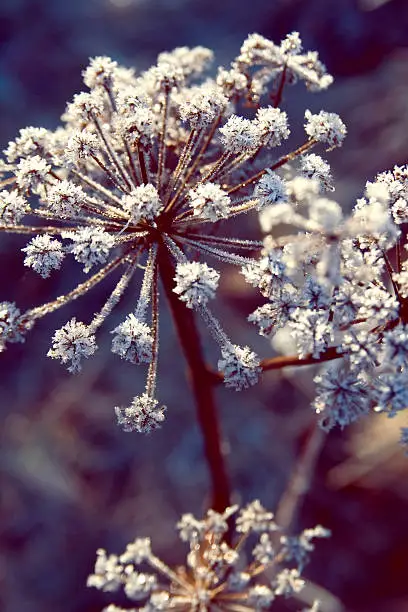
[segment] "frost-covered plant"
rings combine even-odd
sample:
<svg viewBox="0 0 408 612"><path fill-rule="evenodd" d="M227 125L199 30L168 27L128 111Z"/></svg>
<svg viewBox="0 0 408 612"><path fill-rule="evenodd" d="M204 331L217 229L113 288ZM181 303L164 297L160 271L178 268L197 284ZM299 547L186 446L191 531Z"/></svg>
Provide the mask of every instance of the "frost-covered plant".
<svg viewBox="0 0 408 612"><path fill-rule="evenodd" d="M321 195L320 190L326 186L330 176L326 168L310 156L300 164L301 170L310 178L288 177L280 188L288 195L281 204L272 204L260 213L261 224L267 235L262 256L257 266L244 266L243 273L269 300L248 317L258 327L261 334L274 338L277 332L285 334L298 347L294 363L313 363L342 358L340 365L329 365L315 378L318 393L312 405L320 417L320 423L327 431L335 425L346 426L374 408L393 416L408 406L408 289L407 261L403 254L404 226L408 221L408 166L396 167L391 171L379 173L373 182L366 183L365 197L359 198L350 214L344 214L337 202ZM274 229L283 223L296 227L296 233L273 237ZM312 168L320 167L319 172L312 173Z"/></svg>
<svg viewBox="0 0 408 612"><path fill-rule="evenodd" d="M197 256L255 269L253 255L263 243L234 237L227 225L218 223L287 199L284 183L273 171L321 143L329 148L340 145L347 130L339 117L331 113L306 114L306 140L298 149L280 156L274 151L289 138L288 115L278 107L284 85L302 79L311 91L326 88L332 80L314 52L303 54L298 33L291 33L279 46L256 34L249 36L229 69L220 68L214 78L202 77L212 58L212 52L204 48L181 48L159 55L157 65L138 76L106 57L94 57L82 75L89 90L75 95L62 117L63 124L55 132L28 126L7 146L0 169L4 177L0 194L0 231L34 236L26 245L24 264L45 278L61 269L71 255L88 276L65 295L22 313L11 301L0 304L0 351L9 342L24 341L24 334L38 319L78 298L108 277L117 275L111 295L88 323L73 318L54 334L48 356L65 364L72 373L80 371L85 360L97 351L97 333L132 281L144 269L139 296L134 308L112 332L112 351L133 364L148 364L147 387L127 408L116 407L118 421L126 431L151 431L164 419L163 408L157 407L156 390L159 325L158 283L163 282L189 360L195 350L183 329L179 307L173 303L177 295L183 307L201 314L220 348L219 366L227 386L239 390L255 384L261 370L259 357L249 348L234 344L210 310L209 303L215 296L220 273ZM316 155L303 158L304 174L318 177L325 186L331 182L326 163ZM238 113L246 104L256 108L242 116ZM192 313L183 314L192 326Z"/></svg>
<svg viewBox="0 0 408 612"><path fill-rule="evenodd" d="M256 500L239 510L237 505L227 508L222 514L209 509L204 519L199 520L190 514L183 515L177 526L180 539L190 546L184 565L173 569L152 552L150 538L139 538L127 546L126 551L119 556L112 554L108 556L105 550L98 549L94 573L88 577L88 586L107 592L115 592L123 588L128 599L139 607L131 609L146 612L165 610L193 611L201 612L223 610L237 611L273 609L274 601L283 597L294 597L302 590L305 582L300 575L314 548L314 538L330 537L330 532L320 526L305 530L298 536L289 537L283 534L274 520L274 516ZM124 610L112 604L105 608L105 612L119 612Z"/></svg>

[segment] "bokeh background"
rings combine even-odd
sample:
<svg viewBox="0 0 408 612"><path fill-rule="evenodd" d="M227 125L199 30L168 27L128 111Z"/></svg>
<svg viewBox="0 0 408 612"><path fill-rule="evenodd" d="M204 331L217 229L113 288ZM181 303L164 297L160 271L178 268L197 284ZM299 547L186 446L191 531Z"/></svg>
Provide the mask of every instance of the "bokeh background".
<svg viewBox="0 0 408 612"><path fill-rule="evenodd" d="M97 612L112 599L84 586L99 546L118 553L133 537L152 535L155 550L173 565L183 560L183 547L178 545L173 526L182 512L202 513L208 500L208 481L199 432L184 372L184 365L167 311L163 309L159 382L160 398L169 406L164 427L149 438L123 433L116 427L112 406L126 403L144 387L144 373L109 354L109 330L102 335L100 350L75 379L45 357L53 331L75 314L85 321L98 308L108 291L102 286L89 297L39 323L24 345L13 345L0 358L0 609L9 612ZM329 155L337 182L336 198L347 208L362 191L365 181L379 171L407 161L408 107L408 1L402 0L208 0L0 0L0 148L25 125L56 127L67 100L82 89L81 72L90 57L103 54L141 70L150 66L159 52L183 45L205 45L216 51L216 64L228 65L249 32L258 32L278 42L288 31L299 30L306 49L316 49L337 81L323 94L307 94L301 84L287 91L284 105L294 125L300 126L305 108L329 110L340 114L350 130L344 148ZM407 554L408 546L408 461L398 444L400 421L375 417L343 432L334 432L321 441L309 488L299 507L297 528L321 523L333 530L333 538L320 544L306 573L310 581L304 600L320 596L323 612L403 612L408 610ZM235 500L245 502L257 497L268 507L276 507L289 483L314 422L309 406L315 370L310 369L265 375L263 383L243 394L217 390L227 458ZM43 281L22 265L24 240L6 236L0 240L0 300L15 300L22 309L42 302L74 285L76 270ZM246 323L246 316L258 305L257 298L233 273L227 271L216 311L237 343L253 345L264 357L272 350ZM133 306L131 295L111 320L111 330ZM286 609L299 611L304 605L288 601ZM216 352L208 342L208 356L215 364Z"/></svg>

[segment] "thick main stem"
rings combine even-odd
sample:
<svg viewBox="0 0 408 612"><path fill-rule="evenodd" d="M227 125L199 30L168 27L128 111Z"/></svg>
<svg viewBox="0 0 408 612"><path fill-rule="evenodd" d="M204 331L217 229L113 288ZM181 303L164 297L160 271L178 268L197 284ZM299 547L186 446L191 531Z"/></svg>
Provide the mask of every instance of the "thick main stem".
<svg viewBox="0 0 408 612"><path fill-rule="evenodd" d="M166 248L162 245L158 255L162 281L182 348L186 359L190 380L196 403L197 415L203 438L204 449L212 484L212 494L211 507L216 511L221 512L230 505L230 490L224 457L221 448L220 430L214 397L212 377L207 370L202 351L201 343L193 312L182 303L173 291L175 270L173 263Z"/></svg>

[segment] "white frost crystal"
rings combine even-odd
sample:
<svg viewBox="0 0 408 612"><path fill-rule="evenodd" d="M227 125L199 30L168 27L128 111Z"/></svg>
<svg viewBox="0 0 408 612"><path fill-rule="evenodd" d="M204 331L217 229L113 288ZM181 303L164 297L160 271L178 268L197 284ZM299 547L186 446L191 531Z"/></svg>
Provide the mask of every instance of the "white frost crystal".
<svg viewBox="0 0 408 612"><path fill-rule="evenodd" d="M21 250L27 254L24 260L24 265L30 267L44 278L46 278L50 275L51 271L59 269L65 256L61 243L57 240L46 234L36 236Z"/></svg>
<svg viewBox="0 0 408 612"><path fill-rule="evenodd" d="M346 135L347 131L346 126L338 115L334 113L330 113L325 111L321 111L317 114L313 114L308 109L305 113L306 124L305 125L305 130L309 137L315 139L320 142L326 143L331 148L341 146Z"/></svg>
<svg viewBox="0 0 408 612"><path fill-rule="evenodd" d="M254 197L260 200L257 209L260 210L266 206L287 201L287 190L285 182L278 174L268 169L256 184L254 191Z"/></svg>
<svg viewBox="0 0 408 612"><path fill-rule="evenodd" d="M218 272L204 263L194 262L187 262L177 264L175 280L176 285L173 290L186 305L189 308L205 305L209 300L214 298L220 276Z"/></svg>
<svg viewBox="0 0 408 612"><path fill-rule="evenodd" d="M136 431L140 433L150 433L151 431L160 427L160 423L164 421L165 417L164 413L165 407L159 405L158 401L146 393L139 396L135 397L129 407L116 407L115 410L118 422L125 432L131 432Z"/></svg>
<svg viewBox="0 0 408 612"><path fill-rule="evenodd" d="M55 332L52 341L52 346L46 355L54 359L59 359L62 364L69 364L68 369L71 373L79 372L82 368L81 359L89 357L94 354L97 349L95 338L89 327L73 318L69 322Z"/></svg>
<svg viewBox="0 0 408 612"><path fill-rule="evenodd" d="M141 185L132 190L129 194L123 196L122 200L123 208L129 213L131 222L133 223L137 223L143 220L151 221L155 219L163 207L163 206L156 188L151 184Z"/></svg>
<svg viewBox="0 0 408 612"><path fill-rule="evenodd" d="M62 237L71 239L74 243L67 249L72 252L76 260L80 263L84 264L84 272L88 272L95 264L101 264L105 263L109 255L110 250L114 245L115 240L112 235L100 228L96 227L83 227L74 232L62 232Z"/></svg>
<svg viewBox="0 0 408 612"><path fill-rule="evenodd" d="M225 385L239 391L250 387L257 383L261 370L259 357L248 347L241 347L237 345L229 345L222 349L222 358L218 362L218 368L223 373Z"/></svg>
<svg viewBox="0 0 408 612"><path fill-rule="evenodd" d="M132 312L126 318L124 322L122 323L111 332L114 336L112 342L112 351L124 359L134 364L145 363L150 363L152 356L153 337L151 328L144 322L138 319Z"/></svg>
<svg viewBox="0 0 408 612"><path fill-rule="evenodd" d="M229 212L231 205L231 200L225 191L218 185L208 182L199 185L189 191L190 202L195 216L208 220L213 221L228 217Z"/></svg>
<svg viewBox="0 0 408 612"><path fill-rule="evenodd" d="M29 206L25 198L18 193L18 191L14 190L10 192L4 190L0 192L0 225L13 226L18 224L22 218L29 210Z"/></svg>

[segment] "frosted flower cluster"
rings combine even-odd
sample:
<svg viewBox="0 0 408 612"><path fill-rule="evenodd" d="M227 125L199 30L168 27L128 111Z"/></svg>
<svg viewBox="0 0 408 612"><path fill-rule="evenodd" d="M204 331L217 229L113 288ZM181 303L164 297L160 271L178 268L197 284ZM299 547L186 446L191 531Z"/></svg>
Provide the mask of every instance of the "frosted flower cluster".
<svg viewBox="0 0 408 612"><path fill-rule="evenodd" d="M113 290L94 316L83 320L72 318L54 333L47 355L77 373L97 349L98 335L134 278L140 277L140 289L130 313L123 313L122 322L111 329L113 353L134 364L147 364L146 389L127 406L115 408L118 422L127 431L151 431L162 422L164 413L156 398L159 333L159 284L163 282L167 296L173 292L185 306L203 318L220 349L219 370L227 386L237 390L249 388L259 379L261 360L249 347L236 345L209 308L220 279L216 261L246 268L249 282L255 284L258 277L267 295L278 293L286 282L281 262L267 257L261 271L257 272L257 257L263 242L237 237L227 224L237 216L273 205L288 205L293 195L275 170L302 156L304 174L329 185L331 173L323 160L309 152L317 146L340 146L346 131L340 119L332 113L307 114L305 139L291 153L279 154L278 149L290 136L289 117L279 106L286 85L302 79L310 90L325 89L332 80L314 52L303 53L300 37L295 31L278 45L256 34L250 35L229 67L220 67L214 79L205 74L214 56L209 49L181 47L159 55L156 66L138 74L103 56L93 58L83 73L85 90L76 94L67 106L57 131L31 127L24 128L2 153L0 195L0 231L26 235L29 241L23 249L25 266L45 279L63 269L66 262L73 258L80 266L78 284L69 292L23 313L11 302L3 302L0 314L0 346L2 351L9 342L24 342L25 334L38 319L76 300L109 277ZM400 219L403 214L400 196L395 209ZM316 223L328 223L318 213Z"/></svg>
<svg viewBox="0 0 408 612"><path fill-rule="evenodd" d="M366 184L364 196L358 199L350 214L344 215L337 201L321 196L319 182L327 183L330 173L323 163L310 154L299 161L303 184L299 189L299 177L295 169L284 179L286 198L262 210L260 214L261 225L268 234L264 242L264 251L256 266L243 266L242 273L269 300L249 316L249 321L258 326L260 334L274 339L276 334L285 334L297 347L299 361L306 363L329 362L316 377L316 397L312 404L324 429L328 430L337 425L344 427L373 410L393 416L408 407L408 305L407 301L408 275L404 225L408 220L405 214L408 201L408 167L404 166L382 173ZM280 238L274 238L274 230L283 224L295 227L295 233L281 232ZM285 214L279 209L285 205Z"/></svg>
<svg viewBox="0 0 408 612"><path fill-rule="evenodd" d="M237 506L228 507L222 514L209 510L202 521L189 514L183 515L177 525L180 539L190 547L184 565L173 569L153 553L150 538L139 538L129 544L122 555L108 554L102 549L98 550L94 573L88 577L87 585L112 594L122 589L136 610L142 612L168 610L211 612L216 610L245 611L269 610L282 597L296 597L306 584L300 575L314 548L314 539L328 537L330 532L320 526L305 530L298 536L289 537L282 533L274 520L274 515L263 507L257 499L240 510ZM122 608L112 604L105 608L105 612L123 612ZM234 522L235 526L232 539L228 535L229 528Z"/></svg>

